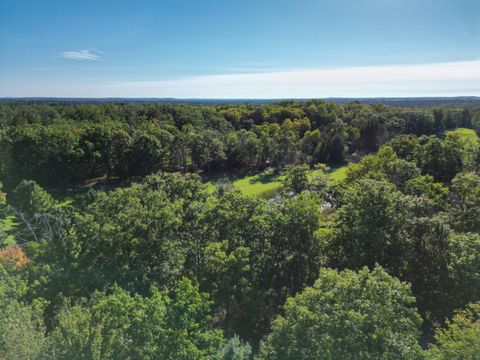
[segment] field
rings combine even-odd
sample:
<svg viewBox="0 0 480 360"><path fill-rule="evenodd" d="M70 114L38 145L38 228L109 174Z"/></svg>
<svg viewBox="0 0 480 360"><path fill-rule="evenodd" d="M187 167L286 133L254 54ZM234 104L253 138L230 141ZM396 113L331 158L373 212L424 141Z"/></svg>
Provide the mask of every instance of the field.
<svg viewBox="0 0 480 360"><path fill-rule="evenodd" d="M264 198L271 198L281 189L284 176L283 174L276 174L270 171L267 171L254 174L240 174L212 177L208 178L207 183L212 192L214 191L219 182L228 180L233 183L234 187L241 191L244 195L253 196L260 196ZM332 183L340 182L345 178L347 166L345 165L331 168L328 173L328 181ZM310 179L314 177L321 170L311 170L308 174Z"/></svg>
<svg viewBox="0 0 480 360"><path fill-rule="evenodd" d="M478 144L479 140L479 138L475 130L463 128L459 128L457 129L448 131L447 134L450 135L456 135L461 137L464 141L469 143L473 145Z"/></svg>
<svg viewBox="0 0 480 360"><path fill-rule="evenodd" d="M457 134L468 139L474 140L479 138L478 137L478 136L475 131L476 130L464 128L459 128L457 129L448 131L449 134Z"/></svg>

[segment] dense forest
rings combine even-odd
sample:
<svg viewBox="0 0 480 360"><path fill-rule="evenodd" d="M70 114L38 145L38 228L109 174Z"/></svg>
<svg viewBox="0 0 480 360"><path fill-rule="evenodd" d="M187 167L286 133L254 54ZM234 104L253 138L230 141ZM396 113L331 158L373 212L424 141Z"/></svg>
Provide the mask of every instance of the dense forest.
<svg viewBox="0 0 480 360"><path fill-rule="evenodd" d="M209 173L223 171L260 170L269 167L279 170L290 164L337 163L343 161L347 154L375 152L381 144L401 134L424 135L438 135L449 129L460 127L480 129L480 108L464 108L402 109L377 105L371 106L356 102L343 105L312 100L305 102L287 101L265 105L248 104L215 106L164 104L103 104L99 105L73 104L0 104L1 147L0 164L1 178L6 189L11 189L23 179L30 179L49 189L67 189L97 178L124 179L143 176L156 172Z"/></svg>
<svg viewBox="0 0 480 360"><path fill-rule="evenodd" d="M312 100L253 104L64 103L57 101L36 103L0 102L0 226L0 359L439 359L477 359L480 352L480 143L475 132L480 132L480 110L479 106L410 108L352 102L343 104ZM283 187L274 199L245 195L232 184L221 182L212 190L205 181L216 174L257 173L267 169L282 175ZM335 183L327 181L327 168L345 164L346 177ZM315 178L306 175L312 169L317 169Z"/></svg>

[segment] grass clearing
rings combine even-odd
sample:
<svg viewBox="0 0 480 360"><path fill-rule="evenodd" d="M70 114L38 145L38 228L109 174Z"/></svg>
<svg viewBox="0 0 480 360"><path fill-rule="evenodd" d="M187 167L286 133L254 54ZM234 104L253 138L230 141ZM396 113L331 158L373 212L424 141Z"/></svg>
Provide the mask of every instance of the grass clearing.
<svg viewBox="0 0 480 360"><path fill-rule="evenodd" d="M257 173L247 173L243 172L232 174L220 174L207 177L205 182L209 191L214 192L221 181L227 180L233 183L234 187L241 191L244 195L251 196L259 196L268 199L273 197L282 187L282 182L286 175L273 173L272 169ZM75 191L58 194L55 197L59 206L68 206L76 201L89 190L84 189L79 191ZM347 163L332 167L328 172L328 182L331 184L337 183L345 179L346 175ZM308 175L310 181L315 175L320 174L321 170L309 170Z"/></svg>
<svg viewBox="0 0 480 360"><path fill-rule="evenodd" d="M465 141L473 144L477 144L479 140L479 138L475 130L471 129L463 128L459 128L457 129L451 130L447 132L447 135L456 135L460 137L461 139Z"/></svg>
<svg viewBox="0 0 480 360"><path fill-rule="evenodd" d="M332 182L333 183L338 183L346 179L347 173L347 165L343 165L343 166L332 169L330 173L329 172L329 176L328 180Z"/></svg>
<svg viewBox="0 0 480 360"><path fill-rule="evenodd" d="M285 176L282 174L276 174L271 171L266 171L254 174L238 174L209 177L207 181L207 185L210 191L214 191L220 181L227 179L233 183L234 187L241 191L244 195L251 196L260 196L267 199L272 197L281 189L283 180ZM337 183L346 178L346 164L341 165L331 168L328 173L328 183ZM315 175L320 174L321 170L309 170L308 175L309 179L312 179Z"/></svg>
<svg viewBox="0 0 480 360"><path fill-rule="evenodd" d="M281 187L284 176L276 174L271 171L266 171L254 174L248 174L242 173L231 175L217 176L208 178L207 183L209 190L213 192L216 188L218 183L221 181L227 180L232 182L234 186L244 194L250 196L259 196L267 198L273 196Z"/></svg>
<svg viewBox="0 0 480 360"><path fill-rule="evenodd" d="M335 166L330 168L327 174L328 174L328 178L327 179L328 183L333 184L338 183L345 179L346 177L347 164L343 164L341 165ZM308 175L310 180L311 179L316 175L321 173L321 170L311 170Z"/></svg>

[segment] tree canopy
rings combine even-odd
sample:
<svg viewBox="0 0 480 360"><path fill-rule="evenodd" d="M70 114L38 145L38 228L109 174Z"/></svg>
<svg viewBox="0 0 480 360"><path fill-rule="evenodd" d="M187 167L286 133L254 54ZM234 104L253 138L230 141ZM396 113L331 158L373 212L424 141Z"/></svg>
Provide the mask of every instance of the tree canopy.
<svg viewBox="0 0 480 360"><path fill-rule="evenodd" d="M372 359L474 359L478 351L478 304L480 297L480 149L474 129L479 129L480 113L476 108L400 108L356 102L341 104L310 100L261 104L192 105L170 104L144 104L0 103L0 205L0 358L10 359ZM273 179L282 190L262 196L243 193L231 182L216 179L238 179L265 184ZM340 167L345 177L333 180L333 170Z"/></svg>

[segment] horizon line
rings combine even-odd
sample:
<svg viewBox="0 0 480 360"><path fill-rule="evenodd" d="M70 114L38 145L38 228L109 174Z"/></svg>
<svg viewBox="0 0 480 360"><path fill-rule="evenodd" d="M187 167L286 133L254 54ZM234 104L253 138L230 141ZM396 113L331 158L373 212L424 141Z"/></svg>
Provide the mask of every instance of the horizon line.
<svg viewBox="0 0 480 360"><path fill-rule="evenodd" d="M476 98L480 99L480 94L478 95L457 95L447 96L449 95L441 96L436 95L418 96L366 96L362 97L340 96L318 97L274 97L270 98L256 97L226 97L222 98L218 97L165 97L123 96L110 96L94 97L72 96L0 96L1 100L8 99L136 99L143 100L141 99L150 100L317 100L340 99L447 99L470 98Z"/></svg>

